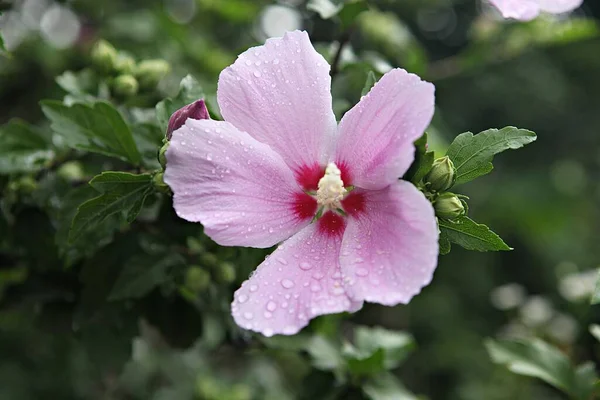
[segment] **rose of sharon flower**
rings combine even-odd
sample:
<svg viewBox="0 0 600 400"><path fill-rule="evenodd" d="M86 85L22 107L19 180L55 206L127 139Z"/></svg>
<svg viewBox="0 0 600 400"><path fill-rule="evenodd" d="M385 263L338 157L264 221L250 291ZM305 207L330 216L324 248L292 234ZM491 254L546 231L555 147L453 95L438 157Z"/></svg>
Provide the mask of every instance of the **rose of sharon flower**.
<svg viewBox="0 0 600 400"><path fill-rule="evenodd" d="M393 305L407 302L431 281L438 257L438 231L432 206L422 193L411 184L400 179L414 159L414 140L420 137L430 122L434 109L434 86L401 69L389 71L356 106L346 113L338 127L332 110L329 65L313 48L306 32L294 31L245 52L220 75L217 96L224 121L188 119L184 126L174 132L167 153L165 180L174 193L174 207L180 218L203 223L206 234L221 245L266 248L283 242L236 291L232 305L232 315L239 326L267 335L296 333L317 315L360 310L364 301Z"/></svg>
<svg viewBox="0 0 600 400"><path fill-rule="evenodd" d="M583 2L583 0L490 0L491 4L495 6L500 11L504 18L511 18L523 21L528 21L537 17L541 12L545 12L553 14L558 14L571 11L579 7Z"/></svg>

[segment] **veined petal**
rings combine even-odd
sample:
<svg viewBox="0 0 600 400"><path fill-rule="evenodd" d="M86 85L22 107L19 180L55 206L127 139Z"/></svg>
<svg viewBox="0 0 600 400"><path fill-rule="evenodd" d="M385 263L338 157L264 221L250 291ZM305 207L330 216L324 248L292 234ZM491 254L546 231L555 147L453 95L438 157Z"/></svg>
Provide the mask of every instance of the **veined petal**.
<svg viewBox="0 0 600 400"><path fill-rule="evenodd" d="M399 181L380 191L365 191L361 193L364 199L364 204L361 209L349 218L342 244L340 260L346 289L350 297L356 301L361 300L389 305L408 302L430 282L437 264L438 252L438 231L433 208L421 192L408 182Z"/></svg>
<svg viewBox="0 0 600 400"><path fill-rule="evenodd" d="M220 108L224 119L243 131L247 132L259 141L267 144L280 154L291 169L297 173L304 168L311 167L316 163L323 165L328 161L329 151L337 129L335 117L332 110L332 100L330 89L329 65L322 56L315 51L306 32L296 31L285 34L283 38L268 39L265 45L252 48L241 54L233 65L225 69L220 75L217 94Z"/></svg>
<svg viewBox="0 0 600 400"><path fill-rule="evenodd" d="M344 290L339 262L339 254L343 230L337 231L333 234L318 222L305 228L280 246L265 260L235 294L232 306L232 313L235 320L241 327L259 332L267 336L275 334L294 334L307 325L310 319L319 315L347 311L354 312L362 307L362 301L354 302L349 299Z"/></svg>
<svg viewBox="0 0 600 400"><path fill-rule="evenodd" d="M268 247L288 238L309 223L316 210L316 203L303 193L296 183L293 174L278 154L269 147L236 128L228 122L188 119L184 126L174 132L166 154L167 164L164 180L174 192L174 208L179 216L189 221L200 222L204 225L205 233L221 245Z"/></svg>
<svg viewBox="0 0 600 400"><path fill-rule="evenodd" d="M430 83L422 81L419 77L400 69L394 69L384 75L381 79L359 103L345 114L340 123L340 134L335 157L336 164L346 166L350 181L346 183L367 189L381 189L392 183L405 173L414 159L414 141L422 135L432 118L434 110L434 86Z"/></svg>

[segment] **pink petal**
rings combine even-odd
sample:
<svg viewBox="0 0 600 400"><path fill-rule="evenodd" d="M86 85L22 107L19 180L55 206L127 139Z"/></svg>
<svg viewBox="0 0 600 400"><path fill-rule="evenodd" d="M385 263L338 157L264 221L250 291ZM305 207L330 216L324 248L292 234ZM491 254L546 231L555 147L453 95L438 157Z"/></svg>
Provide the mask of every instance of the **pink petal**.
<svg viewBox="0 0 600 400"><path fill-rule="evenodd" d="M348 295L357 302L361 300L389 305L408 302L430 282L437 264L438 252L438 230L432 206L422 193L411 184L404 181L399 181L380 191L363 191L364 201L364 208L349 218L343 240L340 260Z"/></svg>
<svg viewBox="0 0 600 400"><path fill-rule="evenodd" d="M302 169L311 167L316 163L323 164L328 160L329 150L337 129L335 117L332 111L332 98L330 92L329 66L322 56L315 51L306 32L295 31L285 34L283 38L268 39L264 45L252 48L241 54L233 65L224 70L219 77L217 96L222 115L226 121L230 122L239 129L247 132L259 141L267 144L280 154L291 169L298 173Z"/></svg>
<svg viewBox="0 0 600 400"><path fill-rule="evenodd" d="M395 181L404 174L414 159L414 141L421 136L431 120L434 110L434 86L430 83L422 81L419 77L400 69L394 69L386 74L359 103L344 115L340 124L340 136L335 158L338 166L345 165L350 181L345 183L368 189L381 189Z"/></svg>
<svg viewBox="0 0 600 400"><path fill-rule="evenodd" d="M268 336L275 334L294 334L307 325L310 319L319 315L347 311L354 312L362 307L362 302L353 302L346 296L343 286L339 262L339 252L342 238L341 231L337 234L329 234L320 227L318 223L314 223L304 229L284 243L260 265L247 281L236 291L232 305L232 314L237 324L244 328L256 331Z"/></svg>
<svg viewBox="0 0 600 400"><path fill-rule="evenodd" d="M537 0L490 0L490 3L498 9L504 18L510 18L523 21L528 21L537 17L541 11Z"/></svg>
<svg viewBox="0 0 600 400"><path fill-rule="evenodd" d="M269 247L288 238L309 223L316 210L316 202L302 192L295 182L293 174L278 154L269 147L237 129L228 122L188 119L184 126L174 132L166 154L167 162L165 181L174 192L174 208L179 216L189 221L200 222L204 225L205 233L219 244L258 247Z"/></svg>
<svg viewBox="0 0 600 400"><path fill-rule="evenodd" d="M556 14L565 13L574 10L582 5L583 0L538 0L541 10L549 13Z"/></svg>

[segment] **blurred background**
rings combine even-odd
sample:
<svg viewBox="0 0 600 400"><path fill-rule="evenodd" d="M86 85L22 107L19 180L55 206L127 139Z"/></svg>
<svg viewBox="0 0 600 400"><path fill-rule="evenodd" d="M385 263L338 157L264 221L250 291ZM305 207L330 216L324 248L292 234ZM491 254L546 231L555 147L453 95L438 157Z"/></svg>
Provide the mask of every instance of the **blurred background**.
<svg viewBox="0 0 600 400"><path fill-rule="evenodd" d="M318 334L336 341L351 336L356 325L379 326L412 334L416 347L393 373L409 391L423 398L448 400L561 399L564 395L542 382L518 376L491 362L483 342L488 337L539 337L563 350L576 363L600 360L599 345L588 332L588 325L600 319L600 309L588 305L599 267L600 192L600 1L588 0L570 16L542 17L526 24L507 21L481 0L377 0L350 21L338 16L327 18L328 1L277 0L71 0L19 0L3 4L0 27L7 53L0 57L0 119L3 124L16 117L51 135L38 101L87 94L112 99L131 124L163 98L177 95L180 80L189 73L198 80L214 115L217 75L243 51L287 30L307 29L315 46L331 63L343 42L333 86L334 108L339 117L359 100L369 70L380 75L398 65L436 84L437 111L429 131L432 148L441 153L458 133L511 125L536 131L538 142L518 151L497 156L493 173L456 190L471 197L470 217L493 228L515 251L503 253L474 253L455 246L449 255L441 257L433 282L407 306L389 307L367 305L355 315L321 317L312 322L302 335ZM233 292L268 252L261 250L218 247L202 234L201 227L177 219L166 196L153 199L136 222L99 233L74 249L65 244L64 231L78 204L76 189L98 171L120 168L120 164L97 155L80 155L28 173L11 171L0 153L0 399L337 399L369 398L368 390L357 390L362 381L342 378L336 368L327 368L296 340L267 340L235 328L228 311ZM92 47L102 38L135 60L164 59L171 71L151 90L126 98L102 94L102 85L88 83ZM160 143L147 151L155 155Z"/></svg>

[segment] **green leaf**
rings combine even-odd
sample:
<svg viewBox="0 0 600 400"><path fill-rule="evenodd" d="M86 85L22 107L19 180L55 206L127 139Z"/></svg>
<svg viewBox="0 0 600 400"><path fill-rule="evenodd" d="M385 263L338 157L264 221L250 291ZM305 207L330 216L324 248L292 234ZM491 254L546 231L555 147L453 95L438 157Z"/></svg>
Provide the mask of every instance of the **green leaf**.
<svg viewBox="0 0 600 400"><path fill-rule="evenodd" d="M600 268L599 270L599 274L597 279L595 288L592 295L591 302L592 305L600 304Z"/></svg>
<svg viewBox="0 0 600 400"><path fill-rule="evenodd" d="M369 71L366 79L365 84L361 92L361 96L365 96L371 89L375 84L377 81L375 74L373 71Z"/></svg>
<svg viewBox="0 0 600 400"><path fill-rule="evenodd" d="M169 119L174 112L191 103L204 97L205 95L202 88L195 78L190 75L188 75L181 80L179 93L173 98L168 98L160 102L156 106L156 115L162 132L166 132L167 130Z"/></svg>
<svg viewBox="0 0 600 400"><path fill-rule="evenodd" d="M385 370L384 361L385 357L384 350L380 348L368 355L363 356L358 353L351 356L349 352L346 353L348 370L355 376L366 376L375 374Z"/></svg>
<svg viewBox="0 0 600 400"><path fill-rule="evenodd" d="M373 353L383 349L384 359L384 364L387 369L397 368L415 348L416 344L412 336L407 333L389 330L379 327L368 327L360 326L355 329L354 338L354 345L361 353Z"/></svg>
<svg viewBox="0 0 600 400"><path fill-rule="evenodd" d="M444 255L448 254L451 250L451 244L448 238L447 231L444 229L440 229L439 240L439 251L440 255Z"/></svg>
<svg viewBox="0 0 600 400"><path fill-rule="evenodd" d="M404 175L403 179L407 180L417 185L427 174L431 170L434 160L434 152L427 152L427 133L424 133L421 137L414 142L415 148L415 156L414 160L406 174Z"/></svg>
<svg viewBox="0 0 600 400"><path fill-rule="evenodd" d="M517 149L536 140L536 134L530 131L513 127L506 127L502 129L490 129L474 135L470 132L463 133L457 136L448 149L447 155L453 162L457 171L457 177L455 185L465 183L490 172L493 168L492 162L494 155L509 149Z"/></svg>
<svg viewBox="0 0 600 400"><path fill-rule="evenodd" d="M512 250L498 235L493 232L486 226L482 224L478 224L466 216L462 216L452 220L438 219L438 223L443 236L443 240L448 240L449 242L457 244L468 250L485 251L505 251ZM443 246L447 246L444 242Z"/></svg>
<svg viewBox="0 0 600 400"><path fill-rule="evenodd" d="M344 362L340 349L327 339L318 335L314 335L308 342L305 350L308 352L312 359L312 363L315 368L322 370L331 370L338 369Z"/></svg>
<svg viewBox="0 0 600 400"><path fill-rule="evenodd" d="M169 270L177 266L181 266L185 265L185 259L180 255L176 253L171 253L157 259L156 255L144 254L135 256L126 263L109 295L108 300L112 301L130 299L141 298L155 288L169 279Z"/></svg>
<svg viewBox="0 0 600 400"><path fill-rule="evenodd" d="M515 341L509 340L487 340L485 344L492 361L498 364L505 365L508 369L516 374L538 378L570 395L575 399L586 400L593 389L596 378L595 371L585 364L575 369L567 357L558 349L537 338L532 339Z"/></svg>
<svg viewBox="0 0 600 400"><path fill-rule="evenodd" d="M589 328L590 333L592 334L594 338L600 342L600 325L595 324L591 324Z"/></svg>
<svg viewBox="0 0 600 400"><path fill-rule="evenodd" d="M63 137L67 145L73 148L102 154L122 159L136 165L140 163L141 157L129 128L120 114L111 104L104 102L97 102L92 105L78 104L69 107L58 101L49 100L41 102L43 113L50 119L52 128L55 133Z"/></svg>
<svg viewBox="0 0 600 400"><path fill-rule="evenodd" d="M371 377L363 383L362 390L367 397L372 400L417 400L417 397L408 391L396 377L390 373L382 373L372 377Z"/></svg>
<svg viewBox="0 0 600 400"><path fill-rule="evenodd" d="M329 19L333 17L339 13L343 9L343 4L329 0L309 0L306 6L307 10L313 11L319 14L322 19Z"/></svg>
<svg viewBox="0 0 600 400"><path fill-rule="evenodd" d="M20 120L13 120L0 128L0 174L8 174L22 172L34 172L39 170L48 164L54 158L54 152L51 148L50 138L35 128Z"/></svg>
<svg viewBox="0 0 600 400"><path fill-rule="evenodd" d="M125 215L126 222L130 223L134 220L141 209L147 196L153 192L152 177L149 173L138 175L122 172L109 171L96 176L88 183L102 195L85 202L79 207L73 220L69 234L69 242L73 243L87 230L93 229L111 215L118 214Z"/></svg>

